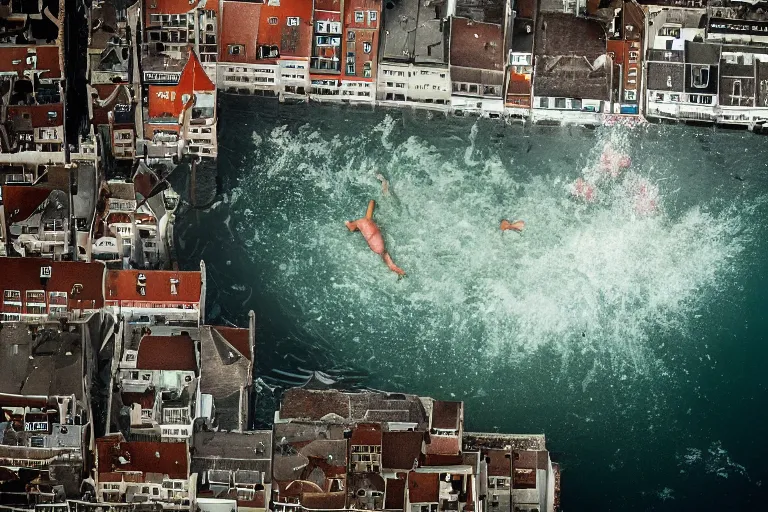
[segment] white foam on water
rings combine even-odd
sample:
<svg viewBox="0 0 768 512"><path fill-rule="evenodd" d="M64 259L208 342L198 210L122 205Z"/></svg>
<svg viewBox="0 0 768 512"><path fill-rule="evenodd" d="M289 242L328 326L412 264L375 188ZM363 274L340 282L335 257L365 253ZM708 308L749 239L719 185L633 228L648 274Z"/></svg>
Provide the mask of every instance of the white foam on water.
<svg viewBox="0 0 768 512"><path fill-rule="evenodd" d="M328 137L305 126L294 133L285 127L275 128L258 148L270 148L262 169L240 185L250 201L288 185L298 190L271 214L284 216L279 242L269 243L264 232L267 225L256 222L241 227L243 237L254 239L257 233L289 271L276 273L274 286L294 296L300 310L316 312L305 319L311 327L339 340L363 332L372 339L409 337L429 350L437 346L463 347L470 344L483 356L519 361L545 347L563 355L580 354L606 359L625 378L627 370L643 373L657 367L649 346L653 332L681 332L705 300L725 286L751 233L738 204L714 212L705 204L672 214L666 208L663 176L674 170L646 169L636 163L616 176L594 175L606 143L620 153L629 147L624 133L613 131L595 141L581 170L562 167L550 161L550 172L522 181L518 170L495 155L480 155L475 145L479 125L472 126L467 148L456 148L456 158L447 156L415 135L396 145L391 140L395 122L389 117L368 134ZM375 216L394 261L409 274L400 282L366 246L359 234L347 232L342 222L363 216L368 198L378 200ZM600 189L599 200L589 204L571 197L567 187L579 176L590 177ZM649 213L636 209L635 196L638 182L653 186L658 208ZM383 197L373 168L384 170L396 197ZM526 221L525 233L501 232L498 223L503 219ZM324 197L312 212L302 207L301 194ZM585 390L602 366L595 366L582 384ZM351 309L357 314L352 323L341 321ZM326 324L317 326L318 311Z"/></svg>

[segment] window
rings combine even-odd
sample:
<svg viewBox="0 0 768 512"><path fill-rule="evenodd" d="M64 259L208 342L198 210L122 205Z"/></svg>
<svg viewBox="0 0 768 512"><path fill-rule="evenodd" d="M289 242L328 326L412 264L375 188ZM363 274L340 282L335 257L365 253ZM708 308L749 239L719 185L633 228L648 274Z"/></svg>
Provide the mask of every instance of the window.
<svg viewBox="0 0 768 512"><path fill-rule="evenodd" d="M288 17L287 20L287 26L299 26L300 17Z"/></svg>
<svg viewBox="0 0 768 512"><path fill-rule="evenodd" d="M659 36L679 38L680 36L680 27L663 26L659 31Z"/></svg>
<svg viewBox="0 0 768 512"><path fill-rule="evenodd" d="M363 73L363 77L366 78L371 78L372 76L372 65L370 61L364 63Z"/></svg>
<svg viewBox="0 0 768 512"><path fill-rule="evenodd" d="M350 30L350 31L347 32L347 41L352 42L356 41L355 40L355 32Z"/></svg>
<svg viewBox="0 0 768 512"><path fill-rule="evenodd" d="M693 87L698 88L707 88L709 84L709 66L700 66L698 67L692 67L691 72L691 83Z"/></svg>
<svg viewBox="0 0 768 512"><path fill-rule="evenodd" d="M560 109L565 109L566 107L566 99L564 98L555 98L555 108Z"/></svg>
<svg viewBox="0 0 768 512"><path fill-rule="evenodd" d="M245 49L244 45L238 44L230 44L227 48L229 55L237 56L238 55L244 55L245 53Z"/></svg>
<svg viewBox="0 0 768 512"><path fill-rule="evenodd" d="M363 11L355 11L355 22L358 23L363 23L365 18L365 15Z"/></svg>
<svg viewBox="0 0 768 512"><path fill-rule="evenodd" d="M548 108L549 106L549 98L544 97L539 99L539 104L540 108Z"/></svg>
<svg viewBox="0 0 768 512"><path fill-rule="evenodd" d="M363 50L365 54L370 54L372 49L372 45L371 42L364 42L363 45Z"/></svg>
<svg viewBox="0 0 768 512"><path fill-rule="evenodd" d="M741 97L742 93L741 92L741 81L739 80L735 80L732 85L732 95L734 96Z"/></svg>
<svg viewBox="0 0 768 512"><path fill-rule="evenodd" d="M271 25L277 25L278 23L278 18L276 17L269 17L268 20L268 24Z"/></svg>
<svg viewBox="0 0 768 512"><path fill-rule="evenodd" d="M637 68L631 67L633 68L629 68L628 72L628 76L631 77L636 77L637 75Z"/></svg>
<svg viewBox="0 0 768 512"><path fill-rule="evenodd" d="M377 19L377 12L375 11L368 11L368 22L371 23L375 22Z"/></svg>
<svg viewBox="0 0 768 512"><path fill-rule="evenodd" d="M58 115L59 114L55 111L48 111L48 117L49 121L53 121L53 120L57 119Z"/></svg>
<svg viewBox="0 0 768 512"><path fill-rule="evenodd" d="M625 100L630 101L636 101L636 91L634 90L625 90Z"/></svg>
<svg viewBox="0 0 768 512"><path fill-rule="evenodd" d="M14 290L5 290L4 293L4 302L8 303L9 302L18 302L20 305L21 297L20 291Z"/></svg>

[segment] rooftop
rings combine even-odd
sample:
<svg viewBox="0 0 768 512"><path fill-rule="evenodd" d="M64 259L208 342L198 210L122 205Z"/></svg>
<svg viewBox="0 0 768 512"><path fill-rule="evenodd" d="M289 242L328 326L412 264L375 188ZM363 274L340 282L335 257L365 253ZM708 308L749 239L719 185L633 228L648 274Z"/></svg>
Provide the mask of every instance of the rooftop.
<svg viewBox="0 0 768 512"><path fill-rule="evenodd" d="M450 401L445 401L435 400L433 404L431 428L436 429L441 429L458 430L460 425L460 421L462 414L462 402Z"/></svg>
<svg viewBox="0 0 768 512"><path fill-rule="evenodd" d="M0 290L19 290L23 301L27 291L66 292L70 307L80 306L85 309L100 309L104 303L102 287L105 268L101 262L80 262L54 261L49 259L31 258L4 258L2 262L3 270L0 274ZM41 278L41 272L47 273L50 268L50 278Z"/></svg>
<svg viewBox="0 0 768 512"><path fill-rule="evenodd" d="M122 436L116 435L96 439L97 451L97 470L100 476L105 473L122 472L140 472L145 476L152 473L166 475L172 479L188 479L189 465L187 443L135 442L122 441ZM126 463L120 461L121 456Z"/></svg>
<svg viewBox="0 0 768 512"><path fill-rule="evenodd" d="M478 22L495 23L493 24L504 25L504 17L506 5L506 0L457 0L455 16L471 19Z"/></svg>
<svg viewBox="0 0 768 512"><path fill-rule="evenodd" d="M111 270L107 273L106 284L106 300L187 303L196 303L200 302L202 285L200 271L123 270ZM140 293L139 276L144 276L145 286L145 294ZM175 287L171 285L175 280Z"/></svg>
<svg viewBox="0 0 768 512"><path fill-rule="evenodd" d="M453 66L472 68L502 72L504 68L504 57L503 28L498 24L476 22L470 19L451 17L451 28L450 63Z"/></svg>
<svg viewBox="0 0 768 512"><path fill-rule="evenodd" d="M439 501L439 473L425 473L409 472L408 479L409 499L411 503L431 503Z"/></svg>
<svg viewBox="0 0 768 512"><path fill-rule="evenodd" d="M547 12L541 14L537 27L535 51L536 55L561 56L583 56L591 61L606 53L606 35L604 26L597 20L574 16L568 14Z"/></svg>
<svg viewBox="0 0 768 512"><path fill-rule="evenodd" d="M412 469L416 463L415 461L420 461L422 452L422 447L425 433L416 431L405 431L403 432L384 432L382 439L382 467L389 469L400 469L405 470Z"/></svg>
<svg viewBox="0 0 768 512"><path fill-rule="evenodd" d="M150 370L181 371L192 371L196 372L198 368L194 342L189 335L181 335L172 336L155 336L149 335L142 337L139 346L136 365L137 369Z"/></svg>
<svg viewBox="0 0 768 512"><path fill-rule="evenodd" d="M387 3L383 12L382 53L382 59L388 60L429 64L445 64L447 60L446 48L448 39L449 25L443 21L447 16L447 2L440 0L433 2L421 2L417 0L395 0Z"/></svg>
<svg viewBox="0 0 768 512"><path fill-rule="evenodd" d="M5 323L0 331L0 393L41 396L75 395L79 400L84 397L83 382L82 336L79 330L59 332L60 323L48 324L34 332L24 323Z"/></svg>

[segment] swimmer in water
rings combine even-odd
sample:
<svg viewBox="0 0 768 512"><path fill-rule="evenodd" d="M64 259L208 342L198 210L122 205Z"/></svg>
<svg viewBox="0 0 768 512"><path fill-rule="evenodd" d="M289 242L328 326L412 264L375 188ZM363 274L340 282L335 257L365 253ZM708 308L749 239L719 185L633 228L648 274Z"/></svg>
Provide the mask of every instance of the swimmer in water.
<svg viewBox="0 0 768 512"><path fill-rule="evenodd" d="M387 179L380 173L376 173L376 178L381 182L382 192L385 196L389 195L389 183Z"/></svg>

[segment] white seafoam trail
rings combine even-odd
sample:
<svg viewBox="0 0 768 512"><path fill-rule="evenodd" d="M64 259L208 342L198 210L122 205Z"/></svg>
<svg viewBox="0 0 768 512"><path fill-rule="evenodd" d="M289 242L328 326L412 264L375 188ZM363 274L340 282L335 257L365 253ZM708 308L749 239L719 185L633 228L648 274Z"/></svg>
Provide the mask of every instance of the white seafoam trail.
<svg viewBox="0 0 768 512"><path fill-rule="evenodd" d="M327 136L307 126L293 132L284 127L253 137L260 169L242 180L233 197L233 206L244 211L245 220L237 229L254 251L270 250L265 257L276 269L271 285L296 304L296 318L309 330L359 349L363 363L377 350L387 350L382 341L406 338L426 349L454 350L471 344L478 357L520 362L545 347L565 356L578 354L603 358L620 370L646 373L656 367L650 347L653 333L683 331L706 297L716 294L730 274L751 233L737 205L710 211L705 204L682 211L669 212L663 180L672 170L647 169L638 161L614 177L598 174L600 155L607 143L618 153L629 152L626 131L605 131L584 156L582 168L565 168L556 160L541 163L541 171L526 178L514 161L504 161L492 151L476 150L477 124L451 155L415 136L394 142L395 121L388 117L369 134ZM370 198L377 200L375 218L383 230L389 252L408 275L400 282L366 246L360 235L348 233L342 222L361 217ZM635 205L638 182L651 185L658 209L651 214L639 213ZM571 196L571 186L578 176L596 183L598 198L592 204ZM499 223L502 218L526 220L525 233L499 232ZM388 178L394 196L383 197L376 171ZM280 197L266 209L265 196Z"/></svg>

